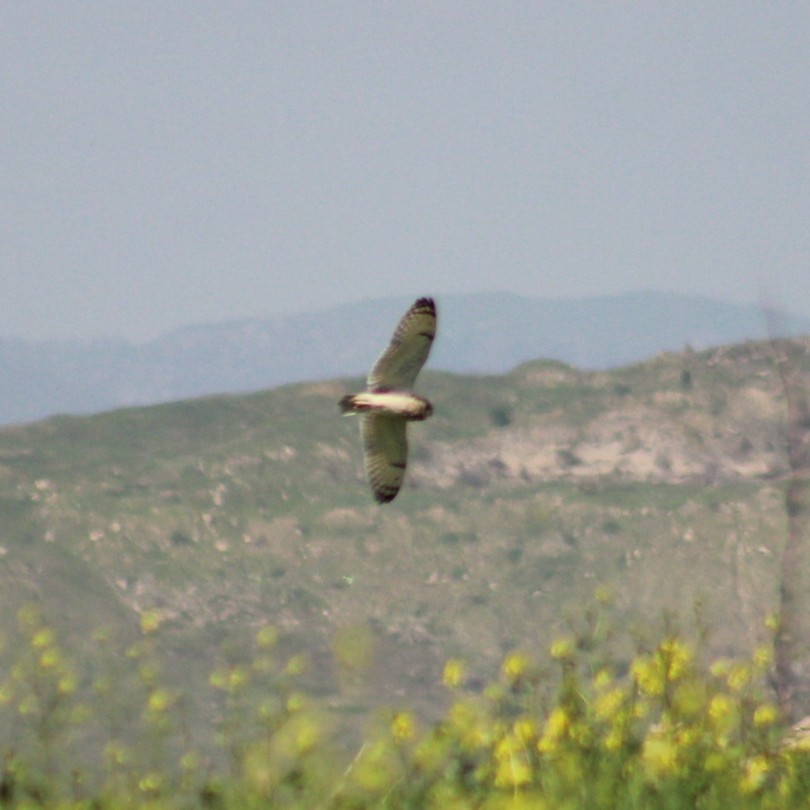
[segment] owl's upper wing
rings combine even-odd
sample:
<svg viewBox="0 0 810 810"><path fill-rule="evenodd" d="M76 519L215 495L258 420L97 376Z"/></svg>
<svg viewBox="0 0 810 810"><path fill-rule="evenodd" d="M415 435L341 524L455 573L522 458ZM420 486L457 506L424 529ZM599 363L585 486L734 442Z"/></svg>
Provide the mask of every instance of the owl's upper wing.
<svg viewBox="0 0 810 810"><path fill-rule="evenodd" d="M379 413L368 413L361 416L360 427L363 446L366 475L376 500L381 503L389 502L396 496L403 482L407 461L406 420L400 417Z"/></svg>
<svg viewBox="0 0 810 810"><path fill-rule="evenodd" d="M398 324L390 344L375 363L368 375L367 382L369 390L382 389L410 389L429 354L436 331L436 308L433 298L419 298L409 309Z"/></svg>

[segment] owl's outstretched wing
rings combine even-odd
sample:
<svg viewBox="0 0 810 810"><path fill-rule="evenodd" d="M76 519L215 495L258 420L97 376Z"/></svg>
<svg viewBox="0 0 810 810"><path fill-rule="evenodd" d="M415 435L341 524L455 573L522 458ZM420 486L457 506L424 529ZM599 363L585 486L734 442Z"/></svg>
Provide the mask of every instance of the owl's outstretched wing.
<svg viewBox="0 0 810 810"><path fill-rule="evenodd" d="M381 503L386 503L394 499L400 488L404 479L407 462L407 453L406 420L401 417L378 413L369 413L361 416L360 428L363 446L366 475L376 500Z"/></svg>
<svg viewBox="0 0 810 810"><path fill-rule="evenodd" d="M367 382L369 390L389 389L398 390L411 390L418 374L428 357L436 332L437 317L435 303L432 298L419 298L409 309L399 323L389 345L375 363L368 375Z"/></svg>

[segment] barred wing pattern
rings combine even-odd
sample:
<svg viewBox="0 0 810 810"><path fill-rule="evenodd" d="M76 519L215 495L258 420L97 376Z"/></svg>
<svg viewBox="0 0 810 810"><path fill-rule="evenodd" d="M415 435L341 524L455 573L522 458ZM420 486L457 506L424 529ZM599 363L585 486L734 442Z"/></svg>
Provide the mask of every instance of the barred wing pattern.
<svg viewBox="0 0 810 810"><path fill-rule="evenodd" d="M389 345L376 362L369 373L367 380L368 389L372 391L384 389L405 390L411 389L420 370L427 360L436 332L436 310L433 298L420 298L413 304L400 321Z"/></svg>
<svg viewBox="0 0 810 810"><path fill-rule="evenodd" d="M401 417L379 413L362 414L360 427L363 446L366 475L376 500L381 503L386 503L394 499L402 484L405 474L407 458L406 420Z"/></svg>

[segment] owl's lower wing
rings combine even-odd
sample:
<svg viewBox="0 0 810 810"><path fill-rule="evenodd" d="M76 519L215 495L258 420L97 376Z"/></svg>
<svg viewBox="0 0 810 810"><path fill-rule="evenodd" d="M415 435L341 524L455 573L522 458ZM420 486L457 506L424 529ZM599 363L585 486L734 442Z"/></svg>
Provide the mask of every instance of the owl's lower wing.
<svg viewBox="0 0 810 810"><path fill-rule="evenodd" d="M363 446L366 475L376 500L381 503L391 502L397 494L403 482L407 463L407 451L406 420L400 417L376 413L362 415L360 425Z"/></svg>

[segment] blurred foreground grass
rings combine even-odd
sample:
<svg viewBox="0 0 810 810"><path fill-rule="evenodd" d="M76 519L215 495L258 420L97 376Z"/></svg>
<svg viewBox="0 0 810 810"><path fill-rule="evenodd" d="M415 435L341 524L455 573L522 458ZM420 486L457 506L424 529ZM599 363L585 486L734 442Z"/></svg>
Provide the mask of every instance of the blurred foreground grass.
<svg viewBox="0 0 810 810"><path fill-rule="evenodd" d="M594 613L580 631L557 639L547 651L507 654L497 677L485 685L475 684L473 662L448 659L443 682L451 696L449 708L439 722L425 722L406 706L379 708L359 743L347 742L339 713L315 700L298 687L308 662L301 656L281 656L273 626L260 629L248 657L224 659L209 679L212 725L202 737L195 733L182 687L163 670L155 642L162 630L160 612L143 613L138 641L120 648L102 631L96 636L98 655L92 662L73 662L35 608L27 607L18 614L19 634L4 641L0 674L0 805L12 807L104 808L459 808L807 808L810 794L810 749L790 739L766 687L771 652L763 646L748 660L700 661L700 651L673 629L654 642L636 641L636 654L628 664L613 664L605 652L606 623ZM335 640L336 657L346 669L347 682L357 678L367 644L361 632L348 632Z"/></svg>

